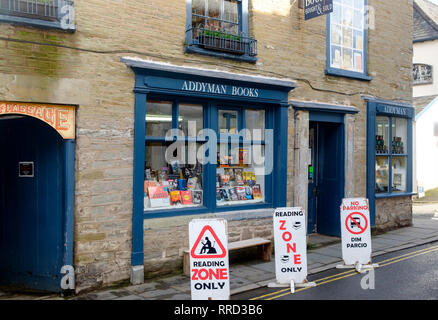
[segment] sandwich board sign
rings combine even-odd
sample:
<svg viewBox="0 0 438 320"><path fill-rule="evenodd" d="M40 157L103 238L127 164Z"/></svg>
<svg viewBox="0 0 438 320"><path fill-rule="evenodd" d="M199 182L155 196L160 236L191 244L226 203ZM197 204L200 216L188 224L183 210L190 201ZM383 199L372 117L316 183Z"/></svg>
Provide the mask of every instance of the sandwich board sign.
<svg viewBox="0 0 438 320"><path fill-rule="evenodd" d="M371 263L371 255L372 251L371 242L371 232L369 208L369 203L367 198L353 198L351 199L343 199L341 207L341 223L342 245L342 255L345 265L367 265Z"/></svg>
<svg viewBox="0 0 438 320"><path fill-rule="evenodd" d="M227 237L227 221L223 219L195 219L190 222L189 227L190 264L191 292L192 300L228 300L230 295L229 272L228 244Z"/></svg>
<svg viewBox="0 0 438 320"><path fill-rule="evenodd" d="M303 208L277 208L274 213L273 218L275 249L275 261L276 279L278 284L301 284L307 282L307 259L306 228L305 213Z"/></svg>

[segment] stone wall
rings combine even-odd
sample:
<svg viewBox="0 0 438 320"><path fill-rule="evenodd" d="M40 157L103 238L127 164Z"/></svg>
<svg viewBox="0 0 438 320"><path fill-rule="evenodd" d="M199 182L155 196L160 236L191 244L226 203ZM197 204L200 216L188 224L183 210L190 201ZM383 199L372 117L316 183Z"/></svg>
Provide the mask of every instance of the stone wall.
<svg viewBox="0 0 438 320"><path fill-rule="evenodd" d="M0 23L0 96L2 100L69 104L78 105L77 122L74 263L78 272L77 279L78 291L112 283L129 277L131 244L133 135L134 73L119 60L125 55L182 65L296 80L299 87L289 95L293 99L353 105L361 111L354 117L354 196L365 196L366 105L360 95L369 95L384 99L411 102L412 39L408 36L412 23L412 0L397 0L397 11L395 15L393 1L368 0L369 4L375 8L375 29L369 31L368 68L372 81L361 81L325 75L326 53L326 17L304 21L303 12L298 10L297 1L278 0L274 6L271 0L250 0L250 31L258 41L258 61L254 64L184 53L186 21L185 1L178 0L151 0L145 1L123 0L75 0L76 33L72 33ZM151 275L175 270L181 263L181 250L188 242L187 227L190 216L159 221L145 220L145 271ZM262 235L270 238L272 226L264 218L256 219L231 220L229 224L230 240ZM288 204L293 204L293 187L300 172L294 171L292 160L293 150L288 151ZM289 111L289 149L294 148L294 109ZM379 205L379 210L387 211L391 208Z"/></svg>

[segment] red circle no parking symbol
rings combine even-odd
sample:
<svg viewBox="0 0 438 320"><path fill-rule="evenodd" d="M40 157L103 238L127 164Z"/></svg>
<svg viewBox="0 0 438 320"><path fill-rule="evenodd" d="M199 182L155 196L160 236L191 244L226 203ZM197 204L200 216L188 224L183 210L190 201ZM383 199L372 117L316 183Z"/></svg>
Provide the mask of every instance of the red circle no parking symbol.
<svg viewBox="0 0 438 320"><path fill-rule="evenodd" d="M348 231L353 234L357 235L361 234L367 229L368 225L368 221L365 215L359 212L354 212L350 214L349 214L345 220L345 224ZM353 231L353 229L358 229L358 231Z"/></svg>

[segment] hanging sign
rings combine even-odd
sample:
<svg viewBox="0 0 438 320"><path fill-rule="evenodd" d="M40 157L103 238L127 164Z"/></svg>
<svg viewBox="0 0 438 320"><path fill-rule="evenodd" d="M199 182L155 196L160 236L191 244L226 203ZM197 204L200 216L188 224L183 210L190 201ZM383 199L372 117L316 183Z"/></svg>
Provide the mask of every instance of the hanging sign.
<svg viewBox="0 0 438 320"><path fill-rule="evenodd" d="M275 261L276 279L279 284L290 284L292 280L295 283L300 284L305 282L307 277L307 261L306 224L304 208L279 208L275 210L273 218L275 249Z"/></svg>
<svg viewBox="0 0 438 320"><path fill-rule="evenodd" d="M308 20L314 18L331 13L332 11L333 13L333 0L300 0L302 1L302 3L301 7L304 8L305 20Z"/></svg>
<svg viewBox="0 0 438 320"><path fill-rule="evenodd" d="M372 250L371 245L371 234L369 208L368 199L362 198L355 198L351 199L343 199L341 207L341 222L342 244L342 255L345 265L350 265L361 264L365 265L371 263L371 254Z"/></svg>
<svg viewBox="0 0 438 320"><path fill-rule="evenodd" d="M192 296L192 300L228 300L230 295L229 272L228 246L227 235L227 222L223 219L195 219L190 222L189 227L190 261L191 292Z"/></svg>
<svg viewBox="0 0 438 320"><path fill-rule="evenodd" d="M44 104L13 102L0 102L0 115L15 114L29 116L36 118L46 123L56 130L64 139L75 139L75 107L73 106Z"/></svg>

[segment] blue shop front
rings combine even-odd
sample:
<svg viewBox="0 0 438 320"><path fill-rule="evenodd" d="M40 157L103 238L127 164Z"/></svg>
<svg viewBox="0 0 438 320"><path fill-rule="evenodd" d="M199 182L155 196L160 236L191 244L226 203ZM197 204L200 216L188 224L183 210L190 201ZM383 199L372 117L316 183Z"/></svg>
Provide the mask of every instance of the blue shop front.
<svg viewBox="0 0 438 320"><path fill-rule="evenodd" d="M143 224L145 219L269 208L286 206L288 125L288 93L296 87L294 81L163 64L131 58L121 58L123 62L135 72L134 173L133 183L132 266L142 267L144 259L143 236Z"/></svg>

